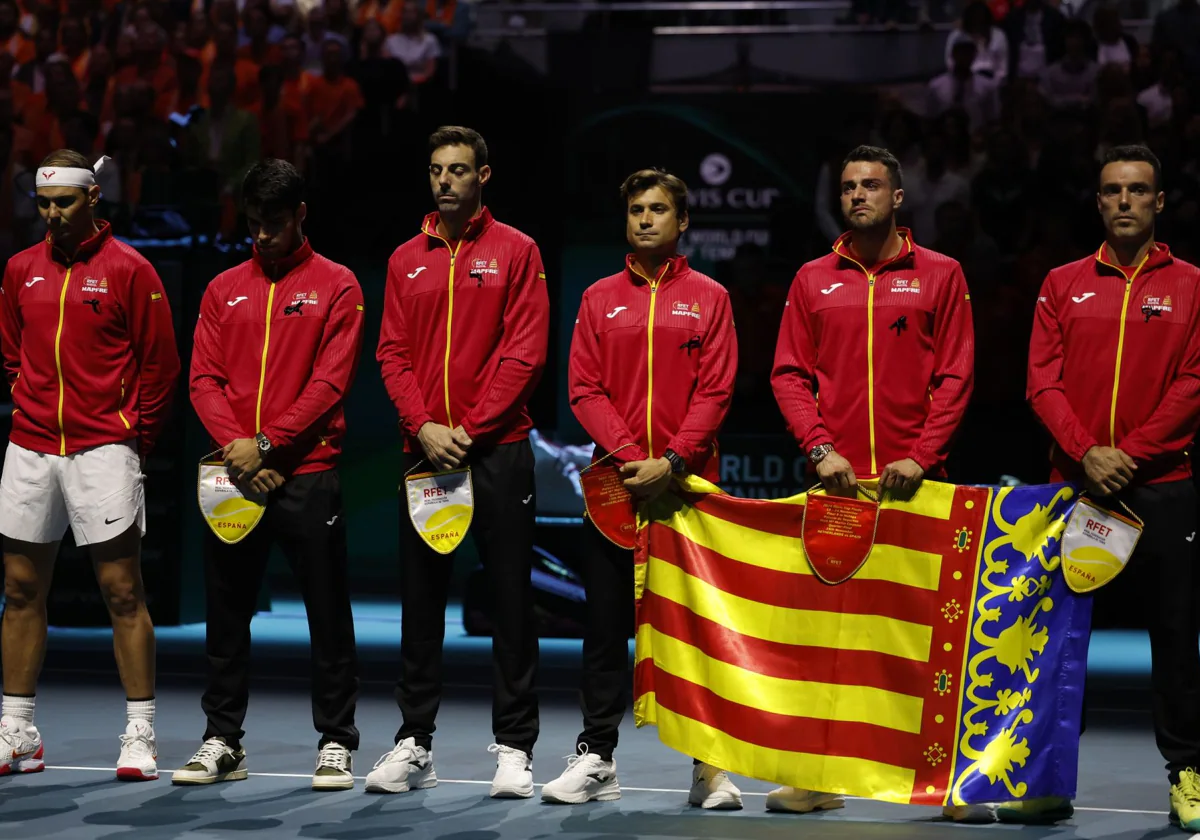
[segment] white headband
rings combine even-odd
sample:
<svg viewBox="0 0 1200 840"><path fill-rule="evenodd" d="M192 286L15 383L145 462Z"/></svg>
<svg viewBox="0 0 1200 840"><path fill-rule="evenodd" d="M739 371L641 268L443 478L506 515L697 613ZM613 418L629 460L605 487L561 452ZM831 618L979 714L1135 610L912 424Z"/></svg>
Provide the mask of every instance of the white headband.
<svg viewBox="0 0 1200 840"><path fill-rule="evenodd" d="M78 167L41 167L37 170L35 188L58 186L88 189L96 184L96 175L100 173L110 158L103 155L91 169Z"/></svg>

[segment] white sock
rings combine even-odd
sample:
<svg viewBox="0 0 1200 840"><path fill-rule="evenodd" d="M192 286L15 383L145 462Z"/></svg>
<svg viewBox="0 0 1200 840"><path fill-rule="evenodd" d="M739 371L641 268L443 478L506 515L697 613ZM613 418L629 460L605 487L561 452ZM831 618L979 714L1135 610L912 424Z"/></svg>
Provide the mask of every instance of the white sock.
<svg viewBox="0 0 1200 840"><path fill-rule="evenodd" d="M31 725L34 721L35 701L34 696L18 696L3 694L2 711L0 715L13 718Z"/></svg>
<svg viewBox="0 0 1200 840"><path fill-rule="evenodd" d="M155 701L153 698L139 701L127 700L127 720L130 722L137 720L144 720L153 727L155 714Z"/></svg>

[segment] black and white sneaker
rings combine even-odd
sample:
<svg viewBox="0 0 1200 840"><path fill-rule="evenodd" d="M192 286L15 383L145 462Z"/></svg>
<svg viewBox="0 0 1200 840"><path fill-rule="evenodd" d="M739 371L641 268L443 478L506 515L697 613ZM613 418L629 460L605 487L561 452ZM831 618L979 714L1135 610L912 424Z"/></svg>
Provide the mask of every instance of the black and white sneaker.
<svg viewBox="0 0 1200 840"><path fill-rule="evenodd" d="M434 767L432 752L416 745L413 737L402 741L378 760L366 778L366 791L372 793L398 793L435 787L438 781Z"/></svg>
<svg viewBox="0 0 1200 840"><path fill-rule="evenodd" d="M542 792L542 801L555 804L577 804L593 801L610 801L620 799L621 793L616 772L615 760L605 761L595 754L589 753L587 746L580 744L578 754L567 757L567 768L557 779L544 785Z"/></svg>
<svg viewBox="0 0 1200 840"><path fill-rule="evenodd" d="M247 780L246 755L244 748L231 749L221 737L207 739L186 765L173 773L172 784L181 785L203 785L226 781Z"/></svg>

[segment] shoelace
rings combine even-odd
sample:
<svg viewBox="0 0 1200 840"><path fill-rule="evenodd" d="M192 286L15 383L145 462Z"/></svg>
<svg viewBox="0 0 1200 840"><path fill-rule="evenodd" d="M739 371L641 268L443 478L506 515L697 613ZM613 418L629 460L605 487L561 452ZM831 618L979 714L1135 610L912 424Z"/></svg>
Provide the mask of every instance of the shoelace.
<svg viewBox="0 0 1200 840"><path fill-rule="evenodd" d="M410 760L416 757L413 748L402 742L401 744L397 744L392 750L386 753L374 764L373 769L378 769L383 765L392 761Z"/></svg>
<svg viewBox="0 0 1200 840"><path fill-rule="evenodd" d="M151 755L152 753L148 736L144 733L139 735L130 735L124 733L120 735L120 742L122 746L122 751L127 750L131 753L137 756Z"/></svg>
<svg viewBox="0 0 1200 840"><path fill-rule="evenodd" d="M1200 803L1200 776L1195 768L1186 768L1180 775L1179 786L1186 800L1192 803Z"/></svg>
<svg viewBox="0 0 1200 840"><path fill-rule="evenodd" d="M567 762L567 768L568 772L574 771L580 773L585 773L590 766L599 762L599 757L594 754L590 754L586 745L581 745L579 752L564 757Z"/></svg>
<svg viewBox="0 0 1200 840"><path fill-rule="evenodd" d="M527 755L521 751L513 748L505 747L497 744L493 744L488 747L488 752L497 755L499 764L515 768L524 771L527 765L528 759Z"/></svg>
<svg viewBox="0 0 1200 840"><path fill-rule="evenodd" d="M351 757L349 750L337 743L328 743L319 752L317 764L317 768L330 768L340 770L346 770Z"/></svg>
<svg viewBox="0 0 1200 840"><path fill-rule="evenodd" d="M206 741L204 743L194 755L189 763L197 763L206 764L211 763L216 765L220 758L231 750L224 742L214 738Z"/></svg>

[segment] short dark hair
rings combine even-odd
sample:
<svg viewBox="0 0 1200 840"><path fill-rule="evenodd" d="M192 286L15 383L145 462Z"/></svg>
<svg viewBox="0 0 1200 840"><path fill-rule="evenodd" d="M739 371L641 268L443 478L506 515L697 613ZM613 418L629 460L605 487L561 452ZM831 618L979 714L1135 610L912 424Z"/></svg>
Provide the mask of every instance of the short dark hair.
<svg viewBox="0 0 1200 840"><path fill-rule="evenodd" d="M253 165L244 177L242 185L242 204L247 207L256 207L268 212L274 212L280 210L295 212L304 200L304 178L292 163L281 159L267 158Z"/></svg>
<svg viewBox="0 0 1200 840"><path fill-rule="evenodd" d="M620 187L621 198L626 209L633 197L655 187L661 187L672 199L677 217L683 218L688 216L689 208L689 198L687 185L681 178L663 169L655 167L638 170L627 177Z"/></svg>
<svg viewBox="0 0 1200 840"><path fill-rule="evenodd" d="M898 159L887 149L880 147L868 145L860 145L850 151L844 160L842 166L843 171L850 164L856 162L874 162L883 164L888 171L891 185L894 189L902 189L902 170Z"/></svg>
<svg viewBox="0 0 1200 840"><path fill-rule="evenodd" d="M1162 191L1162 170L1160 160L1151 149L1142 144L1126 144L1112 147L1105 152L1100 170L1101 174L1107 164L1122 162L1143 162L1151 165L1154 175L1154 187L1157 192Z"/></svg>
<svg viewBox="0 0 1200 840"><path fill-rule="evenodd" d="M82 153L69 149L60 149L50 153L41 163L39 167L57 167L80 168L91 170L94 166Z"/></svg>
<svg viewBox="0 0 1200 840"><path fill-rule="evenodd" d="M488 164L488 147L482 136L473 129L461 126L441 126L429 136L429 150L430 154L445 146L463 145L471 148L474 155L475 168L479 169Z"/></svg>

